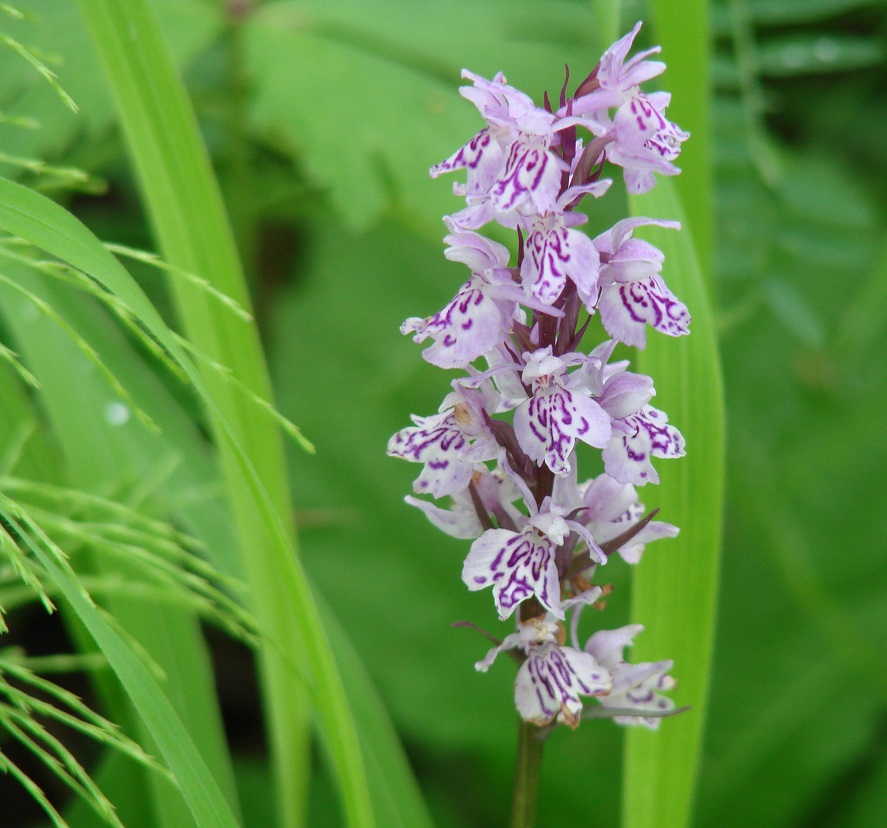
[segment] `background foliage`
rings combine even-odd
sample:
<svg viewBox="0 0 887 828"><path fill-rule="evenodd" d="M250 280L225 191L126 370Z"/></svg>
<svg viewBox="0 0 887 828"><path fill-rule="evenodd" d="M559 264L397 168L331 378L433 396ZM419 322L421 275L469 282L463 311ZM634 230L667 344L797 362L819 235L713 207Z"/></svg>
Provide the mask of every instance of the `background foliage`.
<svg viewBox="0 0 887 828"><path fill-rule="evenodd" d="M442 215L455 209L448 184L429 180L426 171L477 128L477 113L455 93L461 67L489 76L503 68L512 84L535 96L560 87L563 62L580 75L603 49L589 3L488 0L263 3L155 0L165 36L191 93L229 207L271 364L277 405L318 448L312 457L291 444L288 459L304 564L369 669L395 722L437 825L498 825L507 809L513 758L510 671L472 672L486 642L450 622L488 617L488 596L466 593L459 578L465 544L443 537L401 502L416 470L384 456L385 442L412 412L431 413L442 396L441 378L396 331L404 317L431 313L451 297L458 276L441 255ZM887 579L882 528L887 377L881 356L887 343L887 194L886 4L881 0L723 0L710 6L713 43L713 281L728 410L727 507L715 669L695 818L698 825L879 826L887 809ZM30 306L3 292L2 339L48 382L60 350L73 385L57 404L27 392L30 437L15 472L52 475L65 455L66 484L144 506L225 552L226 532L191 398L134 336L121 334L95 302L76 301L57 285L55 301L103 342L109 363L168 419L161 426L177 440L168 478L144 482L143 466L120 459L144 438L136 416L120 424L107 414L114 397L49 329ZM1 172L61 200L103 240L153 249L106 83L75 4L35 0L16 5L30 15L2 29L47 62L81 109L76 116L18 53L0 51ZM605 721L550 738L542 781L541 824L585 824L618 825L622 732ZM218 683L246 825L268 825L263 749L247 650L211 633ZM36 605L11 610L4 642L37 654L65 647L62 630ZM86 400L82 422L102 422L107 455L72 459L59 425L78 394ZM0 816L14 826L36 820L9 777L0 779ZM339 824L322 765L308 825ZM138 262L130 267L157 306L174 318L160 273ZM90 178L13 163L12 157L85 170ZM611 625L627 620L628 600L611 600ZM628 3L623 21L647 16L644 6ZM622 573L612 573L619 598L630 588Z"/></svg>

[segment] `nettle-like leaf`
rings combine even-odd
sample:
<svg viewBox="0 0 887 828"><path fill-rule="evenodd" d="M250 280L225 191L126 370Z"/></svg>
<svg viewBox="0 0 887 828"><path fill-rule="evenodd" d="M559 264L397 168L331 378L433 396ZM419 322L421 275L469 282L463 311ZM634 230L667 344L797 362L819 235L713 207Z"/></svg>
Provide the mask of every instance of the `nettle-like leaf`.
<svg viewBox="0 0 887 828"><path fill-rule="evenodd" d="M568 32L593 30L593 19L581 5L559 2L546 3L544 14L529 0L478 3L462 0L445 4L421 4L421 14L410 0L387 0L383 3L341 2L285 2L263 4L245 23L246 54L255 89L252 113L256 131L307 169L353 226L364 227L393 207L425 227L434 229L453 204L447 189L430 182L427 170L483 124L458 98L455 87L463 65L490 76L499 70L539 97L546 86L556 92L564 79L551 71L567 62L577 75L591 71L589 46L568 39Z"/></svg>

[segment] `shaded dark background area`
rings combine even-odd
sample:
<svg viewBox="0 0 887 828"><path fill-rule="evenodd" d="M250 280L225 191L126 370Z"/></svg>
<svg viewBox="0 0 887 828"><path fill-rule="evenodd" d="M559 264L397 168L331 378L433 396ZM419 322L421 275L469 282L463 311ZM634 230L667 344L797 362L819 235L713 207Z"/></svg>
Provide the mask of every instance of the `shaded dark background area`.
<svg viewBox="0 0 887 828"><path fill-rule="evenodd" d="M157 2L192 94L228 200L271 359L279 405L318 446L317 456L291 453L292 481L306 567L339 614L382 691L439 825L492 826L507 809L513 753L512 674L501 665L482 676L471 669L487 642L450 622L488 618L488 599L465 592L459 577L465 544L440 535L401 502L417 470L383 456L387 438L414 413L435 412L447 384L397 332L404 317L431 313L451 297L462 275L442 258L440 216L455 209L448 182L429 182L426 171L476 129L476 112L453 94L463 64L488 75L504 68L511 82L535 97L559 87L564 60L578 68L590 53L576 32L595 30L584 2L452 2L409 14L406 3L282 3L226 16L211 2ZM697 805L697 825L876 827L887 812L887 570L884 526L887 309L887 96L887 3L844 0L734 2L712 4L716 255L713 283L727 393L728 469L722 584L711 711ZM98 68L89 57L76 4L18 3L35 13L14 35L62 58L58 76L83 110L80 119L66 113L16 56L0 55L0 110L37 117L43 129L22 132L0 124L2 151L84 169L94 177L87 188L40 178L102 238L146 249L152 245ZM591 796L594 826L618 824L621 732L607 721L550 739L542 787L546 825L574 824L577 791ZM261 726L247 651L210 632L226 724L235 751L250 825L264 825ZM7 644L46 654L68 646L60 626L37 607L12 613ZM0 823L12 826L42 823L9 779L0 779ZM311 826L337 825L321 764ZM613 627L627 620L627 574L612 573L619 600L608 609ZM133 268L162 311L170 308L157 272ZM624 20L643 17L643 7L629 3ZM95 747L83 743L83 758L95 758Z"/></svg>

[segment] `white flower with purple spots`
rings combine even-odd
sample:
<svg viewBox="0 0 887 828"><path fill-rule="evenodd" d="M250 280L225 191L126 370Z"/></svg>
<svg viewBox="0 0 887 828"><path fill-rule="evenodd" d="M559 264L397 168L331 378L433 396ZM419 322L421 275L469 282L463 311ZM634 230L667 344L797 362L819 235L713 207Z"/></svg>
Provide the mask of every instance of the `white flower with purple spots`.
<svg viewBox="0 0 887 828"><path fill-rule="evenodd" d="M489 80L463 69L462 77L471 80L474 86L460 86L460 94L475 104L487 125L453 155L430 169L431 178L460 169L467 169L469 186L476 191L489 190L501 172L507 148L521 133L550 135L554 117L543 109L538 108L528 96L508 84L502 72Z"/></svg>
<svg viewBox="0 0 887 828"><path fill-rule="evenodd" d="M523 719L541 726L556 720L574 729L578 726L583 706L580 696L603 696L611 686L612 678L607 670L602 668L590 654L549 641L528 648L526 660L519 670L515 682L515 701L518 712Z"/></svg>
<svg viewBox="0 0 887 828"><path fill-rule="evenodd" d="M656 393L650 377L633 373L626 370L629 363L625 360L614 363L607 363L616 345L615 340L607 340L592 351L581 369L584 384L589 390L592 396L614 421L621 420L640 411Z"/></svg>
<svg viewBox="0 0 887 828"><path fill-rule="evenodd" d="M439 414L429 417L411 416L415 426L405 427L391 437L386 451L389 455L424 464L424 469L414 483L416 493L428 493L437 498L463 491L468 487L477 464L497 457L501 450L486 425L484 414L494 392L488 387L481 389L464 388L456 380L453 384L455 389L444 401Z"/></svg>
<svg viewBox="0 0 887 828"><path fill-rule="evenodd" d="M492 203L497 212L506 213L516 210L524 214L547 213L554 209L560 190L562 172L569 170L565 162L549 151L550 138L546 136L522 136L510 144L502 173L491 188Z"/></svg>
<svg viewBox="0 0 887 828"><path fill-rule="evenodd" d="M551 136L556 117L546 110L536 106L531 98L524 93L509 85L503 73L499 71L491 81L464 68L460 76L471 81L473 85L460 87L460 94L475 104L484 120L506 137L506 143L519 133Z"/></svg>
<svg viewBox="0 0 887 828"><path fill-rule="evenodd" d="M576 283L581 283L588 294L596 290L599 261L598 253L591 240L583 232L568 229L585 217L575 213L550 213L536 216L529 223L530 232L525 241L521 277L524 287L544 304L553 304L561 294L569 278Z"/></svg>
<svg viewBox="0 0 887 828"><path fill-rule="evenodd" d="M516 409L514 417L514 432L524 452L538 464L544 463L556 474L566 474L570 469L569 459L578 439L599 449L607 446L611 436L610 416L591 398L590 391L583 385L581 372L567 373L569 366L583 363L588 358L579 354L571 354L560 357L553 356L551 345L532 353L523 354L527 364L522 375L524 384L532 388L532 395Z"/></svg>
<svg viewBox="0 0 887 828"><path fill-rule="evenodd" d="M684 439L678 429L668 423L665 413L647 404L655 394L652 378L626 371L628 362L606 363L616 344L612 340L601 344L591 353L585 366L581 369L585 386L589 389L593 397L611 419L611 437L602 454L606 472L620 483L642 485L648 482L659 483L659 478L650 460L651 456L671 458L684 456Z"/></svg>
<svg viewBox="0 0 887 828"><path fill-rule="evenodd" d="M636 55L626 63L625 60L643 24L639 21L630 32L606 50L602 57L596 77L601 88L612 93L628 94L632 87L636 87L662 73L666 67L663 62L646 60L647 56L660 53L661 47L657 46Z"/></svg>
<svg viewBox="0 0 887 828"><path fill-rule="evenodd" d="M670 229L680 229L680 223L676 221L655 219L644 217L633 217L619 221L612 227L594 239L594 243L599 252L602 261L601 276L608 282L617 282L624 283L641 280L660 273L664 256L660 250L648 242L633 238L634 230L642 226L654 226Z"/></svg>
<svg viewBox="0 0 887 828"><path fill-rule="evenodd" d="M685 441L678 429L669 424L665 413L646 404L638 413L613 423L613 436L602 452L606 473L620 482L641 485L659 482L659 476L652 464L651 457L676 458L685 455Z"/></svg>
<svg viewBox="0 0 887 828"><path fill-rule="evenodd" d="M656 393L650 377L623 370L608 377L605 382L602 394L597 399L598 403L610 416L612 420L622 420L640 411Z"/></svg>
<svg viewBox="0 0 887 828"><path fill-rule="evenodd" d="M647 56L661 52L661 48L657 46L636 55L626 63L625 60L642 25L639 21L632 31L611 46L603 55L595 72L580 86L572 103L571 111L573 115L584 115L602 111L619 106L634 93L639 85L661 74L666 68L664 63L657 61L646 61Z"/></svg>
<svg viewBox="0 0 887 828"><path fill-rule="evenodd" d="M430 336L435 343L423 352L423 356L428 362L443 368L464 368L480 357L495 349L511 329L512 320L518 304L523 298L523 291L515 283L507 266L509 254L504 246L471 232L449 234L444 240L451 245L445 253L449 259L466 263L472 270L472 276L460 289L455 297L438 313L428 318L413 317L406 320L401 327L402 334L415 333L414 341L421 342Z"/></svg>
<svg viewBox="0 0 887 828"><path fill-rule="evenodd" d="M511 479L500 472L491 472L484 467L478 467L474 472L470 482L474 489L474 495L467 489L451 494L452 503L449 509L444 509L424 500L409 496L405 498L406 502L420 509L432 524L450 536L462 539L476 539L485 531L481 521L475 496L486 513L493 516L499 524L523 525L527 518L513 504L521 495Z"/></svg>
<svg viewBox="0 0 887 828"><path fill-rule="evenodd" d="M652 276L645 280L623 284L615 283L603 293L598 303L602 321L609 334L621 342L634 347L644 348L646 344L646 325L650 326L659 331L672 336L687 335L690 318L686 306L675 297L659 276Z"/></svg>
<svg viewBox="0 0 887 828"><path fill-rule="evenodd" d="M498 73L491 82L464 69L462 75L471 80L474 85L460 88L460 93L475 104L488 125L452 156L431 169L432 177L463 168L468 172L463 194L470 198L469 208L453 218L454 224L461 228L476 228L501 214L505 225L514 227L512 216L514 212L547 212L553 209L560 190L561 174L567 167L561 158L550 151L550 147L557 139L555 131L556 118L552 113L535 106L530 98L507 84L502 73Z"/></svg>
<svg viewBox="0 0 887 828"><path fill-rule="evenodd" d="M546 502L539 513L531 516L520 532L503 529L489 529L473 543L464 564L462 578L469 590L476 591L492 585L494 600L501 619L508 618L519 604L533 596L540 604L559 618L564 618L560 604L560 585L555 551L569 535L570 527L564 517L551 509L551 504Z"/></svg>
<svg viewBox="0 0 887 828"><path fill-rule="evenodd" d="M614 118L610 134L614 141L607 146L608 160L622 167L627 190L631 194L639 194L647 192L655 186L655 174L676 175L681 171L672 163L681 152L681 143L689 138L689 134L667 119L663 114L671 99L670 93L658 92L648 95L638 93L619 107Z"/></svg>
<svg viewBox="0 0 887 828"><path fill-rule="evenodd" d="M447 258L467 264L471 275L450 303L434 316L408 319L400 329L418 341L433 340L422 356L437 367L465 370L435 417L418 418L391 438L389 453L424 465L413 489L448 501L406 497L435 526L450 536L472 541L461 576L471 592L490 588L500 619L517 618L517 629L475 666L485 672L500 652L519 649L521 665L515 683L515 703L523 720L542 726L560 722L576 728L581 718L604 713L623 723L653 726L673 705L659 693L671 686L668 662L628 665L621 654L640 626L596 633L582 650L577 640L580 610L590 603L603 610L602 588L591 584L600 566L617 551L627 563L638 563L648 542L677 534L677 528L645 514L636 487L659 480L651 459L682 456L684 438L651 403L655 391L652 378L628 371L628 361L609 362L618 343L644 348L648 326L674 337L688 333L690 314L661 281L663 253L632 234L644 224L677 229L677 222L640 218L625 219L594 239L578 229L588 218L577 211L586 195L603 196L612 182L604 176L608 162L621 166L629 193L650 190L656 173L672 175L686 134L665 117L669 94L641 92L640 85L662 73L664 64L648 59L659 47L629 56L641 24L612 46L569 99L565 81L555 113L547 96L542 109L498 74L490 80L463 70L461 94L475 105L486 123L466 144L430 171L432 176L465 169L465 180L452 188L464 207L446 218ZM601 450L604 472L580 485L577 468L580 442ZM507 248L474 232L492 221L516 233L517 261L512 264ZM611 338L584 355L582 342L596 313ZM583 698L597 696L608 710L583 713Z"/></svg>
<svg viewBox="0 0 887 828"><path fill-rule="evenodd" d="M503 643L490 651L484 660L476 664L476 670L486 671L501 651L518 648L523 651L526 657L518 672L515 682L515 702L519 713L524 720L543 726L555 720L575 729L578 725L583 707L581 696L600 696L609 692L612 686L612 679L607 670L601 667L592 655L572 647L559 645L560 627L547 617L520 624L518 632L507 636Z"/></svg>
<svg viewBox="0 0 887 828"><path fill-rule="evenodd" d="M585 524L599 544L605 544L626 532L644 516L645 506L639 502L637 491L633 485L619 482L604 473L578 486L578 498L585 510L577 516L577 520ZM639 563L645 548L645 544L661 538L674 537L679 533L679 528L663 521L651 520L635 535L618 549L619 555L629 564Z"/></svg>
<svg viewBox="0 0 887 828"><path fill-rule="evenodd" d="M632 233L638 226L651 225L676 229L681 226L677 222L638 217L621 221L608 231L594 239L594 245L600 254L599 296L579 293L590 309L595 304L600 313L602 324L609 334L619 341L631 346L642 348L646 346L646 325L672 337L689 334L690 316L686 306L674 296L659 276L664 256L657 248L645 241L632 238Z"/></svg>
<svg viewBox="0 0 887 828"><path fill-rule="evenodd" d="M509 229L516 229L523 217L515 210L504 212L497 210L493 202L489 187L484 189L468 184L464 185L456 183L453 188L454 194L465 198L467 206L461 210L443 218L449 229L456 231L476 230L493 221Z"/></svg>
<svg viewBox="0 0 887 828"><path fill-rule="evenodd" d="M654 172L667 175L676 175L681 171L672 163L680 153L681 145L690 135L665 118L663 114L670 101L669 93L657 92L646 95L640 91L639 85L661 73L665 67L661 62L644 60L647 56L660 51L657 47L637 55L625 64L625 59L640 28L639 22L632 31L606 51L596 71L580 87L575 98L557 113L562 118L559 128L565 123L584 125L605 144L608 161L622 167L628 193L640 194L649 191L655 184ZM611 118L608 109L617 108L616 115Z"/></svg>
<svg viewBox="0 0 887 828"><path fill-rule="evenodd" d="M578 287L580 294L589 295L597 290L599 254L590 238L581 231L570 229L587 221L587 215L564 210L566 204L578 196L590 194L600 197L609 188L611 181L605 180L580 188L570 188L559 198L554 211L533 216L522 222L528 232L524 244L524 256L521 267L521 279L525 289L545 304L552 305L562 293L569 279Z"/></svg>
<svg viewBox="0 0 887 828"><path fill-rule="evenodd" d="M643 625L630 625L614 630L601 630L590 637L583 651L593 656L600 665L608 669L612 676L612 686L608 693L599 696L598 701L606 708L636 711L636 715L613 716L616 723L626 725L641 725L657 730L662 715L674 709L673 700L659 693L673 689L676 681L667 673L673 666L672 660L632 665L623 660L623 649L632 644L634 636L643 630ZM656 713L655 717L644 713Z"/></svg>
<svg viewBox="0 0 887 828"><path fill-rule="evenodd" d="M491 128L485 127L468 142L449 158L434 166L430 170L431 177L435 178L442 174L464 168L467 172L467 185L473 192L480 193L489 191L501 169L504 158L503 148Z"/></svg>

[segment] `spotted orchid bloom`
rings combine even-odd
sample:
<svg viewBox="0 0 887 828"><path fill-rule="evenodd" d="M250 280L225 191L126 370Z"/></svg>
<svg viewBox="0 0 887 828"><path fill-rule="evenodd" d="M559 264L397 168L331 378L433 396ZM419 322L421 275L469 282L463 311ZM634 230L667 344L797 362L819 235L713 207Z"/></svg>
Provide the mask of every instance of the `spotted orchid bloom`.
<svg viewBox="0 0 887 828"><path fill-rule="evenodd" d="M476 230L493 221L507 228L514 229L521 223L522 217L517 210L502 211L496 209L489 187L484 188L476 184L454 184L454 194L465 198L466 202L465 208L445 218L449 228L455 231Z"/></svg>
<svg viewBox="0 0 887 828"><path fill-rule="evenodd" d="M606 473L578 484L575 471L554 480L553 499L558 503L568 507L578 523L582 524L594 538L599 547L609 547L613 541L621 537L625 538L616 550L624 562L633 565L639 563L647 544L659 539L678 536L679 528L667 522L647 519L647 523L640 525L645 513L644 504L639 502L637 490L632 484L621 483ZM589 568L596 566L597 554L590 557Z"/></svg>
<svg viewBox="0 0 887 828"><path fill-rule="evenodd" d="M587 508L582 519L600 544L605 544L624 533L628 529L638 523L645 513L644 504L639 502L637 491L631 484L623 484L604 473L580 486L579 493ZM626 543L619 547L618 553L626 563L635 564L640 562L646 544L658 539L678 536L679 528L663 521L651 520Z"/></svg>
<svg viewBox="0 0 887 828"><path fill-rule="evenodd" d="M583 705L579 696L602 696L607 690L612 680L607 671L601 668L589 654L548 641L528 648L527 659L521 667L515 682L515 700L518 711L523 719L541 726L549 723L555 719L574 729L578 726Z"/></svg>
<svg viewBox="0 0 887 828"><path fill-rule="evenodd" d="M505 267L509 256L507 248L473 233L465 232L448 235L445 240L451 245L446 252L447 257L467 264L472 270L472 276L445 307L436 314L425 319L408 318L401 327L402 334L415 333L414 341L421 342L430 336L436 343L423 352L424 359L441 368L463 368L494 348L508 332L515 309L522 296Z"/></svg>
<svg viewBox="0 0 887 828"><path fill-rule="evenodd" d="M558 551L572 533L585 543L590 558L596 563L606 563L606 557L593 536L583 524L566 514L565 508L553 503L551 497L546 497L540 508L536 509L531 499L527 504L532 514L519 522L520 532L504 529L489 529L473 543L463 566L462 578L469 590L476 591L492 585L494 598L501 621L509 617L520 603L532 597L556 618L561 619L565 616L560 600L560 586L561 574L558 562ZM524 491L524 498L527 502L525 487L519 485ZM515 473L505 464L509 474Z"/></svg>
<svg viewBox="0 0 887 828"><path fill-rule="evenodd" d="M584 355L576 354L556 357L549 346L532 353L523 354L527 364L522 374L524 384L531 387L533 395L516 409L514 417L514 430L521 447L530 459L538 463L544 463L556 474L566 474L570 468L569 458L578 439L598 448L606 447L611 437L610 418L582 384L580 373L566 374L570 365L585 361Z"/></svg>
<svg viewBox="0 0 887 828"><path fill-rule="evenodd" d="M596 477L577 485L575 475L555 479L555 490L558 502L571 504L576 514L576 519L586 527L598 543L605 546L638 525L645 513L644 504L639 502L637 491L633 485L620 482L603 472ZM618 553L625 562L633 565L639 563L644 552L646 544L662 538L675 537L679 532L679 528L663 521L649 520L644 526L618 547Z"/></svg>
<svg viewBox="0 0 887 828"><path fill-rule="evenodd" d="M431 178L435 178L442 174L461 169L467 170L468 186L477 191L490 190L502 169L506 149L523 130L532 134L549 132L553 119L550 114L537 108L528 96L507 84L504 74L500 72L490 81L464 69L461 77L472 80L473 86L460 87L460 94L475 104L487 125L453 155L430 169Z"/></svg>
<svg viewBox="0 0 887 828"><path fill-rule="evenodd" d="M620 482L641 485L659 482L659 476L651 461L652 457L667 459L680 457L685 454L685 441L678 429L669 424L665 413L646 404L638 413L622 419L614 425L612 438L602 452L606 472Z"/></svg>
<svg viewBox="0 0 887 828"><path fill-rule="evenodd" d="M511 649L520 649L526 656L515 681L515 704L522 718L543 727L555 720L574 729L578 726L583 706L581 696L601 696L609 692L612 686L612 680L607 670L602 668L590 653L557 643L561 629L547 617L520 624L518 632L507 636L502 644L490 650L486 658L475 665L478 671L485 672L499 653Z"/></svg>
<svg viewBox="0 0 887 828"><path fill-rule="evenodd" d="M454 391L443 401L440 414L430 417L413 416L414 426L405 428L393 435L388 444L388 454L424 464L424 469L413 485L416 493L428 493L438 498L463 491L468 487L477 464L494 459L501 450L485 423L484 413L494 392L487 385L482 389L467 388L458 381L453 381Z"/></svg>
<svg viewBox="0 0 887 828"><path fill-rule="evenodd" d="M607 340L594 349L589 355L581 369L583 383L588 389L592 396L610 417L612 423L637 413L656 394L651 377L627 371L628 361L608 363L616 345L615 340Z"/></svg>
<svg viewBox="0 0 887 828"><path fill-rule="evenodd" d="M643 725L650 729L658 729L662 715L674 709L674 701L660 693L672 689L676 683L668 673L674 663L670 660L632 665L623 660L623 649L632 644L634 637L644 629L642 625L630 625L614 630L601 630L592 635L583 650L609 671L612 677L612 685L608 693L599 697L598 701L605 707L620 711L629 710L635 711L635 715L616 715L613 720L622 725ZM643 713L656 713L654 717Z"/></svg>
<svg viewBox="0 0 887 828"><path fill-rule="evenodd" d="M655 246L631 236L636 227L652 225L678 229L680 223L639 217L621 221L608 231L595 238L594 243L602 262L599 275L600 295L594 298L603 326L612 337L625 344L640 348L646 347L646 326L671 336L681 336L689 333L690 316L686 306L675 297L665 284L660 275L664 256ZM592 298L585 294L582 299Z"/></svg>
<svg viewBox="0 0 887 828"><path fill-rule="evenodd" d="M452 156L431 169L432 178L465 167L468 171L467 190L474 196L489 192L494 211L507 214L514 210L551 211L559 194L561 174L565 168L564 161L548 150L556 138L554 127L556 118L552 113L535 106L527 96L507 84L503 74L499 73L490 81L465 70L463 76L473 81L474 86L459 89L462 95L475 103L488 125Z"/></svg>
<svg viewBox="0 0 887 828"><path fill-rule="evenodd" d="M665 69L664 63L644 60L648 55L659 52L658 47L639 54L626 63L625 59L640 28L639 24L605 53L597 70L581 85L578 96L558 111L573 123L580 123L600 139L610 162L622 167L627 190L635 195L646 192L656 185L654 173L676 175L681 171L672 163L680 153L681 145L690 135L666 119L664 112L670 102L670 94L661 92L646 94L640 91L640 84L660 74ZM611 108L616 108L615 116L608 115Z"/></svg>
<svg viewBox="0 0 887 828"><path fill-rule="evenodd" d="M626 63L626 58L642 25L639 21L630 32L610 47L603 55L597 68L579 88L570 108L570 114L576 116L605 111L620 106L634 95L641 84L661 74L666 68L663 62L645 60L649 55L660 53L660 47L655 47L636 55Z"/></svg>
<svg viewBox="0 0 887 828"><path fill-rule="evenodd" d="M511 650L522 659L515 684L515 704L522 719L540 726L559 723L575 728L583 716L583 698L597 698L619 723L647 725L671 706L659 692L670 687L669 662L629 665L621 656L640 626L594 632L584 650L577 642L579 611L590 602L603 610L602 588L591 582L608 559L638 564L648 543L677 535L678 528L645 514L636 487L659 481L650 459L683 456L684 437L651 402L655 392L653 378L631 372L628 359L611 360L617 345L644 347L648 328L674 337L689 333L689 312L663 282L663 252L633 234L648 225L677 229L677 222L645 218L624 219L605 231L584 232L588 217L577 208L605 196L613 183L604 170L621 166L628 192L642 192L653 186L655 173L676 175L675 160L687 135L666 119L667 93L642 93L639 86L662 73L665 64L648 59L659 47L629 56L640 24L610 48L569 99L565 85L558 109L540 107L498 73L490 80L463 70L470 84L459 89L484 118L485 125L449 158L431 168L431 175L463 173L453 189L464 205L444 219L448 259L464 263L472 273L452 300L434 316L408 319L400 329L418 341L433 340L422 356L434 366L464 372L434 417L417 417L389 440L388 454L424 465L406 501L446 535L472 542L462 568L462 581L473 593L490 589L499 620L513 619L516 629L475 666L483 673L501 652ZM477 232L492 222L515 233L517 254ZM579 475L579 464L595 449L604 470L587 480ZM570 612L571 646L563 643Z"/></svg>
<svg viewBox="0 0 887 828"><path fill-rule="evenodd" d="M464 564L462 578L468 589L475 591L492 585L495 603L501 620L508 618L520 603L534 596L544 608L561 618L559 573L556 563L556 550L565 540L570 530L563 515L548 511L542 511L528 519L522 530L489 529L473 543Z"/></svg>
<svg viewBox="0 0 887 828"><path fill-rule="evenodd" d="M581 295L590 295L596 291L599 262L598 251L587 235L571 228L587 221L587 216L563 210L581 192L601 197L612 183L605 179L582 188L571 188L558 200L555 211L534 216L523 223L528 232L524 245L524 257L521 267L521 279L525 289L543 303L551 305L560 297L569 279L576 285Z"/></svg>
<svg viewBox="0 0 887 828"><path fill-rule="evenodd" d="M622 105L614 117L610 134L614 140L607 147L608 159L622 168L627 190L634 195L647 192L655 186L655 174L676 175L681 171L672 163L680 153L682 143L689 138L689 134L667 119L663 114L672 97L667 93L652 93L648 95L638 94Z"/></svg>
<svg viewBox="0 0 887 828"><path fill-rule="evenodd" d="M431 523L450 536L462 539L472 539L480 537L485 530L478 514L475 498L478 499L486 514L494 516L499 525L518 525L526 518L513 504L521 495L511 479L501 472L492 473L484 466L478 465L470 481L470 489L452 493L450 507L445 509L427 501L410 496L405 497L406 502L423 511Z"/></svg>
<svg viewBox="0 0 887 828"><path fill-rule="evenodd" d="M491 189L492 204L497 211L505 213L516 209L523 214L545 213L554 209L559 191L562 172L567 169L565 163L548 151L549 140L542 136L522 137L510 144L503 172Z"/></svg>
<svg viewBox="0 0 887 828"><path fill-rule="evenodd" d="M602 453L606 472L621 483L643 485L648 482L658 483L659 478L651 463L650 457L675 458L684 456L685 442L678 429L669 424L665 413L647 404L655 394L652 378L626 371L627 362L607 363L615 345L615 341L607 341L593 351L582 370L584 383L600 406L611 418L611 437Z"/></svg>
<svg viewBox="0 0 887 828"><path fill-rule="evenodd" d="M597 135L609 161L622 168L627 191L631 194L643 194L655 186L655 174L677 175L681 170L672 163L679 156L682 143L691 136L666 118L664 113L671 100L669 93L653 93L646 95L637 91L616 110L614 118L604 117L597 119L570 119L571 123L580 122Z"/></svg>

